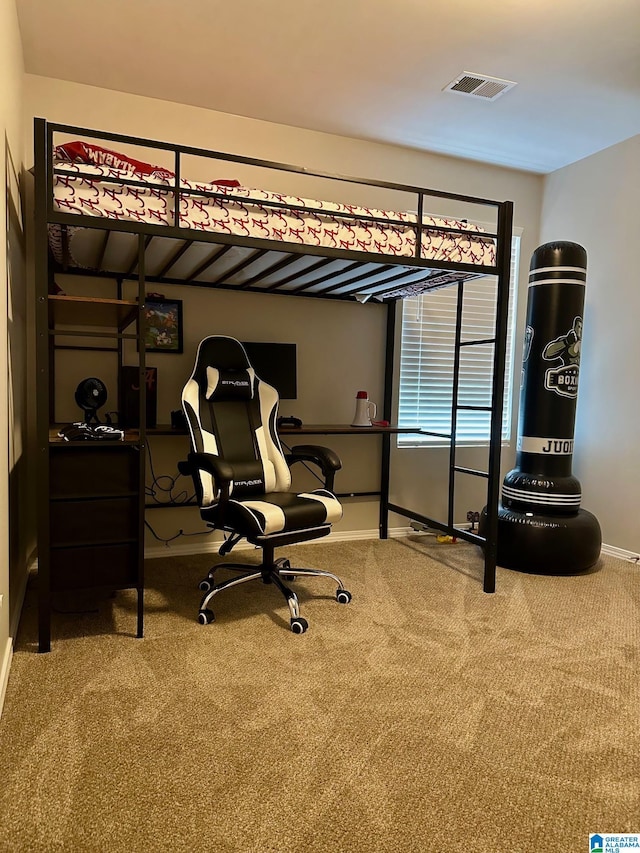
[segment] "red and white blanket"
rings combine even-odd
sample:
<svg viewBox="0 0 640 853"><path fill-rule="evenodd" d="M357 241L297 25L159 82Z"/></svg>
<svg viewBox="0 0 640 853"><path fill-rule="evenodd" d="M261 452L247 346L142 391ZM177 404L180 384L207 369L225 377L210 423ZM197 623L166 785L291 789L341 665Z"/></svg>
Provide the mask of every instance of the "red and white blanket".
<svg viewBox="0 0 640 853"><path fill-rule="evenodd" d="M210 183L201 183L180 179L180 188L196 192L180 195L179 226L195 230L347 250L355 250L399 257L415 257L416 215L303 198L243 187L235 180L217 180ZM85 142L73 142L54 148L54 167L65 172L54 176L54 208L61 212L162 225L173 225L175 220L174 173ZM493 239L482 237L482 228L453 219L423 216L424 225L463 229L476 233L452 234L427 229L422 232L422 257L446 262L495 265L495 244ZM60 261L59 229L51 228L52 248ZM151 186L129 186L118 181L135 180ZM372 222L358 217L375 217L389 222ZM198 192L216 192L220 197L205 197ZM264 202L274 202L283 207L270 207ZM312 212L299 211L300 207L311 208Z"/></svg>

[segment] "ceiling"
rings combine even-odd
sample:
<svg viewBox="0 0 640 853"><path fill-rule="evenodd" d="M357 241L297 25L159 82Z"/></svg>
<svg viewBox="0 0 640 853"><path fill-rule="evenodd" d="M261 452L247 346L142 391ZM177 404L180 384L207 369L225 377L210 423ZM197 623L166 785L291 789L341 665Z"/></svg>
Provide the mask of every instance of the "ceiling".
<svg viewBox="0 0 640 853"><path fill-rule="evenodd" d="M640 2L634 0L333 0L58 0L17 0L27 72L314 130L408 146L545 174L640 133ZM464 71L516 81L518 85L494 101L441 91Z"/></svg>

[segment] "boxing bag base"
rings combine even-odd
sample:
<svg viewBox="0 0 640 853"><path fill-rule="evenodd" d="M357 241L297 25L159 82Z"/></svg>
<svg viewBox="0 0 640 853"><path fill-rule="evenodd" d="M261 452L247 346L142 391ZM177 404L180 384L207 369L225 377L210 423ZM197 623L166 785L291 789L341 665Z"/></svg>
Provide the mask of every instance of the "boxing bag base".
<svg viewBox="0 0 640 853"><path fill-rule="evenodd" d="M596 516L582 509L569 516L524 513L504 508L500 502L498 515L497 564L502 567L523 572L554 575L570 575L583 572L593 567L598 560L602 542L600 526ZM486 526L486 510L482 511L479 526L479 535L484 535L483 531Z"/></svg>

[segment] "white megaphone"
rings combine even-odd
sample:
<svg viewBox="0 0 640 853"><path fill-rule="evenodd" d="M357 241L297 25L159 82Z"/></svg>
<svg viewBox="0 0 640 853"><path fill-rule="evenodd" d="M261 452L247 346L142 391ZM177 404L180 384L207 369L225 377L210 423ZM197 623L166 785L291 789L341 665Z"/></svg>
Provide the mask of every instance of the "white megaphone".
<svg viewBox="0 0 640 853"><path fill-rule="evenodd" d="M375 418L377 409L376 404L368 400L368 395L366 391L358 391L356 397L356 405L355 414L351 426L356 427L372 427L372 418Z"/></svg>

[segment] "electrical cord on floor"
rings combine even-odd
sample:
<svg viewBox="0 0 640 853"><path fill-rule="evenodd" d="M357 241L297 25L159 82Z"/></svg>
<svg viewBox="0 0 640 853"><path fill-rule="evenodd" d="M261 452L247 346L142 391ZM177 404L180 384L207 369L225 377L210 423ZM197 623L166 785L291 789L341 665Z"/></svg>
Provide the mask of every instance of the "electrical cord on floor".
<svg viewBox="0 0 640 853"><path fill-rule="evenodd" d="M144 523L155 539L167 546L172 542L181 537L208 536L215 532L213 528L202 531L198 531L191 533L187 533L180 528L177 533L170 537L164 538L158 535L146 518Z"/></svg>
<svg viewBox="0 0 640 853"><path fill-rule="evenodd" d="M173 493L178 479L183 475L178 472L176 476L166 475L156 476L150 442L147 440L147 452L149 460L149 470L152 478L151 485L145 485L145 495L153 500L160 506L173 506L178 507L188 505L196 499L195 493L190 496L188 490L184 489L177 494ZM214 532L213 529L209 529L192 533L185 533L183 529L179 529L177 533L170 537L164 538L157 533L146 518L143 522L155 539L167 546L172 542L181 537L206 536ZM163 493L169 497L161 501L157 495Z"/></svg>
<svg viewBox="0 0 640 853"><path fill-rule="evenodd" d="M166 475L157 476L155 472L150 442L147 440L147 452L149 460L149 469L152 479L151 485L145 486L145 495L153 500L160 505L181 506L195 500L195 494L189 495L188 490L184 489L174 496L173 491L176 487L176 483L183 475L178 472L176 476ZM161 493L168 496L168 499L161 499L157 496Z"/></svg>

